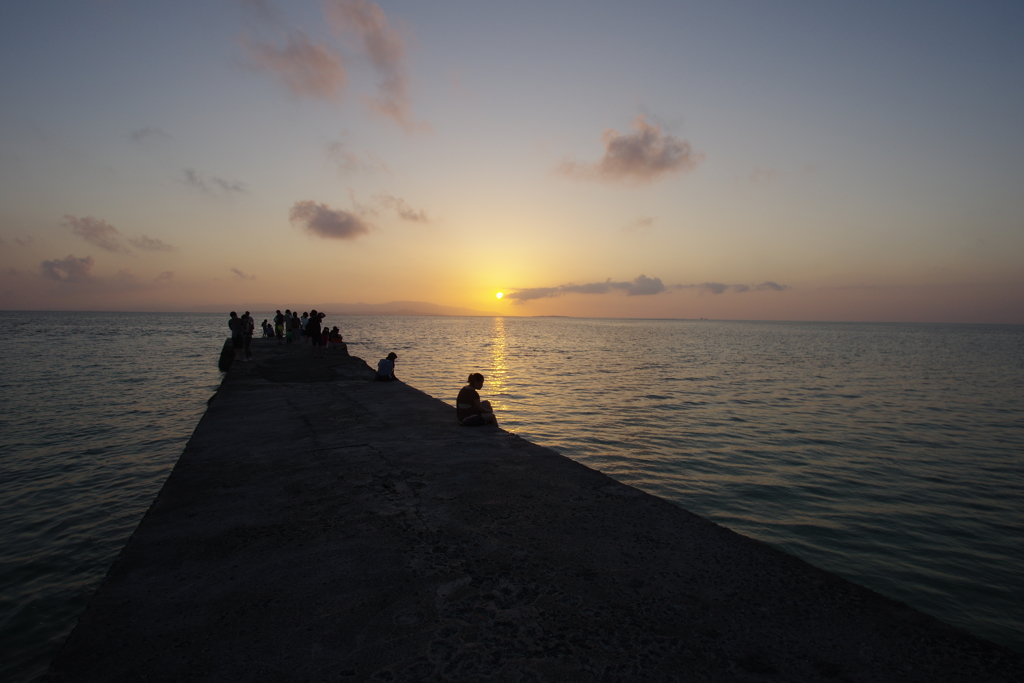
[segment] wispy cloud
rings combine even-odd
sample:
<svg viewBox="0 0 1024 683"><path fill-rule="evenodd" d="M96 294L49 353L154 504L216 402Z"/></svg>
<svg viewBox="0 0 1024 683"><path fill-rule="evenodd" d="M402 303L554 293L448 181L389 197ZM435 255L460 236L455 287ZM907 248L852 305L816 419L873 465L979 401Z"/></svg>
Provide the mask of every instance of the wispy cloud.
<svg viewBox="0 0 1024 683"><path fill-rule="evenodd" d="M129 238L129 243L135 247L143 250L167 252L174 251L174 247L156 238L151 238L143 234L136 238Z"/></svg>
<svg viewBox="0 0 1024 683"><path fill-rule="evenodd" d="M388 171L387 166L379 159L371 154L360 156L350 150L344 142L332 142L327 147L326 153L329 160L335 165L339 172L345 175L360 173L371 173L377 171Z"/></svg>
<svg viewBox="0 0 1024 683"><path fill-rule="evenodd" d="M71 229L74 234L81 237L91 244L110 252L132 254L131 250L121 242L121 233L116 227L102 220L89 216L80 218L69 214L63 217L63 224ZM174 251L174 247L158 239L141 235L133 238L127 238L128 243L141 250L168 252Z"/></svg>
<svg viewBox="0 0 1024 683"><path fill-rule="evenodd" d="M89 216L80 218L72 215L65 215L62 222L71 229L74 234L80 236L88 242L104 250L117 253L130 253L129 249L120 243L119 232L115 227L104 220L100 220Z"/></svg>
<svg viewBox="0 0 1024 683"><path fill-rule="evenodd" d="M751 184L761 184L770 183L778 179L783 173L777 169L764 169L757 167L748 175L748 182Z"/></svg>
<svg viewBox="0 0 1024 683"><path fill-rule="evenodd" d="M659 294L667 289L659 277L650 278L642 274L630 282L613 282L610 278L606 281L579 285L570 283L553 287L529 288L521 289L507 294L506 298L510 299L517 303L522 303L529 300L561 296L568 294L605 294L615 291L622 291L631 296L641 296Z"/></svg>
<svg viewBox="0 0 1024 683"><path fill-rule="evenodd" d="M58 287L49 291L56 293L88 292L97 295L105 296L126 292L136 292L172 286L174 273L166 270L152 279L145 279L124 268L111 275L96 275L92 272L96 262L92 256L77 257L72 254L62 259L47 260L40 262L39 273L43 279L56 283ZM32 274L24 273L23 284L39 290L39 281ZM23 276L12 271L12 275Z"/></svg>
<svg viewBox="0 0 1024 683"><path fill-rule="evenodd" d="M70 255L63 259L48 260L41 262L40 267L42 275L49 279L64 283L81 283L88 282L94 279L90 272L95 262L92 256L81 258Z"/></svg>
<svg viewBox="0 0 1024 683"><path fill-rule="evenodd" d="M652 217L646 216L642 216L630 222L621 229L625 232L632 233L644 233L648 231L652 228L656 220Z"/></svg>
<svg viewBox="0 0 1024 683"><path fill-rule="evenodd" d="M339 97L347 82L347 74L341 59L335 52L325 45L312 42L303 32L294 32L287 37L286 44L282 47L248 38L243 38L242 42L251 62L256 69L275 75L295 96L332 100Z"/></svg>
<svg viewBox="0 0 1024 683"><path fill-rule="evenodd" d="M400 33L390 24L386 15L379 5L368 0L323 0L325 16L339 34L354 36L368 57L371 64L381 79L377 96L367 98L367 103L374 112L392 120L408 132L425 131L430 129L428 124L415 121L409 91L410 78L407 71L405 42Z"/></svg>
<svg viewBox="0 0 1024 683"><path fill-rule="evenodd" d="M135 130L130 133L130 139L136 143L143 143L151 141L158 142L172 139L171 136L166 133L158 127L145 127Z"/></svg>
<svg viewBox="0 0 1024 683"><path fill-rule="evenodd" d="M30 236L16 236L14 239L15 244L22 247L26 247L34 243L34 238Z"/></svg>
<svg viewBox="0 0 1024 683"><path fill-rule="evenodd" d="M248 274L237 268L231 268L230 271L236 278L243 280L253 280L257 279L257 276Z"/></svg>
<svg viewBox="0 0 1024 683"><path fill-rule="evenodd" d="M237 0L244 10L261 21L268 22L275 22L279 17L279 13L275 7L267 0Z"/></svg>
<svg viewBox="0 0 1024 683"><path fill-rule="evenodd" d="M666 286L660 278L641 275L630 282L615 282L610 279L600 282L579 285L570 283L552 287L521 288L504 295L519 305L530 300L563 296L569 294L581 294L600 295L616 292L623 292L629 296L646 296L655 295L671 290L693 289L701 293L722 294L730 291L738 293L753 291L784 291L790 287L769 281L756 285L732 285L708 282L697 284L679 284Z"/></svg>
<svg viewBox="0 0 1024 683"><path fill-rule="evenodd" d="M670 174L691 170L704 160L704 154L694 152L689 142L668 134L663 134L659 126L646 123L644 115L638 115L631 125L633 133L621 133L612 129L605 130L602 138L606 149L604 155L599 161L591 163L564 162L556 169L559 173L573 178L611 182L648 183Z"/></svg>
<svg viewBox="0 0 1024 683"><path fill-rule="evenodd" d="M429 219L424 209L416 210L408 206L405 200L393 196L387 193L383 193L376 196L374 199L384 206L395 211L400 218L407 221L425 223L429 223Z"/></svg>
<svg viewBox="0 0 1024 683"><path fill-rule="evenodd" d="M695 284L687 284L673 285L672 289L694 289L703 294L722 294L728 292L743 293L753 291L785 291L791 287L770 281L766 281L757 285L739 284L727 284L715 282L707 282Z"/></svg>
<svg viewBox="0 0 1024 683"><path fill-rule="evenodd" d="M337 239L354 239L369 232L370 225L358 215L339 209L332 209L326 204L318 204L311 199L295 202L290 211L289 218L293 224L298 224L311 234L324 238Z"/></svg>
<svg viewBox="0 0 1024 683"><path fill-rule="evenodd" d="M236 181L229 181L216 176L205 178L191 168L186 168L183 172L185 183L189 186L211 195L217 194L226 195L245 193L248 191L244 183Z"/></svg>

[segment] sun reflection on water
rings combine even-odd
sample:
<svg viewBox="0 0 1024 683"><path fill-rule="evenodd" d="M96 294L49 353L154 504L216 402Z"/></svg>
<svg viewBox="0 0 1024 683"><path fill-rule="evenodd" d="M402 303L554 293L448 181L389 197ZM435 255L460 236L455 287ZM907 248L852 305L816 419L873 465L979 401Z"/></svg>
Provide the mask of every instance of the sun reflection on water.
<svg viewBox="0 0 1024 683"><path fill-rule="evenodd" d="M493 397L492 403L496 413L505 409L505 403L500 399L506 394L508 369L508 340L504 317L494 317L491 331L491 351L492 355L491 366L487 379L488 387L488 393Z"/></svg>

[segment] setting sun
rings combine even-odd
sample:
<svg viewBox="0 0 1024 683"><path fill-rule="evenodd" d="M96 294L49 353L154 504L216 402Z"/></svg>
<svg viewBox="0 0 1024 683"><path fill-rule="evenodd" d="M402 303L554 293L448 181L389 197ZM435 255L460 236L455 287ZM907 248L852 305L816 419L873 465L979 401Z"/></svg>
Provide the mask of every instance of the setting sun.
<svg viewBox="0 0 1024 683"><path fill-rule="evenodd" d="M503 298L504 295L503 292L497 292L495 295L496 298L499 299Z"/></svg>

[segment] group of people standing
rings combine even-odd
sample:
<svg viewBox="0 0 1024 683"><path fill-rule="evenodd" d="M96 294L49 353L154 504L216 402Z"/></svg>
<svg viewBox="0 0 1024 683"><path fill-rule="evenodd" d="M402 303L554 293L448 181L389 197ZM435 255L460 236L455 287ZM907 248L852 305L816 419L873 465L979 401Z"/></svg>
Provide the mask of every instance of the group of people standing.
<svg viewBox="0 0 1024 683"><path fill-rule="evenodd" d="M321 323L327 314L313 310L300 316L298 312L287 309L283 313L278 309L272 323L266 320L263 324L265 337L277 338L279 344L303 343L311 345L313 357L323 357L324 348L341 349L347 353L347 348L337 325L330 330Z"/></svg>
<svg viewBox="0 0 1024 683"><path fill-rule="evenodd" d="M297 343L300 338L304 344L312 344L312 357L323 357L325 348L340 348L347 356L347 348L337 326L329 330L322 323L327 314L313 310L301 315L288 309L283 313L277 309L272 325L266 318L262 323L263 337L276 338L279 344ZM480 399L479 392L485 380L481 373L473 373L468 376L467 385L460 390L456 400L456 417L462 426L497 425L497 420L490 402ZM228 321L236 360L249 361L254 359L250 347L255 327L251 314L247 311L240 317L233 310ZM386 358L379 361L374 380L383 382L396 381L395 370L396 353L390 352Z"/></svg>
<svg viewBox="0 0 1024 683"><path fill-rule="evenodd" d="M265 318L261 325L264 338L276 338L279 344L303 343L312 345L312 356L323 357L325 348L340 350L347 355L347 347L337 325L329 330L323 323L326 314L312 310L301 315L288 309L283 313L278 309L272 323ZM230 330L235 359L241 361L255 360L251 350L251 342L255 328L254 320L248 310L240 317L232 310L228 324Z"/></svg>
<svg viewBox="0 0 1024 683"><path fill-rule="evenodd" d="M253 319L247 310L240 318L234 310L230 314L228 325L231 332L231 340L234 353L234 359L241 361L250 361L254 359L251 350L251 341L254 331L254 323Z"/></svg>

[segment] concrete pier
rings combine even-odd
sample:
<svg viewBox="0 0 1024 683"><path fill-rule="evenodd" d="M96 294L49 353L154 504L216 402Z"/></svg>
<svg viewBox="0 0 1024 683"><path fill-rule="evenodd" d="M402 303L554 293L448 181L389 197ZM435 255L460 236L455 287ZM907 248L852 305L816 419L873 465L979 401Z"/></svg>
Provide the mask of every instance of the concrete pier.
<svg viewBox="0 0 1024 683"><path fill-rule="evenodd" d="M234 363L158 497L112 568L49 671L45 681L906 681L1024 681L1023 657L736 533L499 429L458 427L452 408L402 383L376 383L363 361L340 356L309 358L309 350L256 339L257 363ZM463 378L452 377L453 396Z"/></svg>

